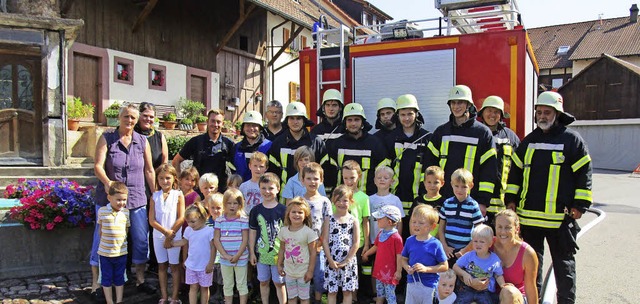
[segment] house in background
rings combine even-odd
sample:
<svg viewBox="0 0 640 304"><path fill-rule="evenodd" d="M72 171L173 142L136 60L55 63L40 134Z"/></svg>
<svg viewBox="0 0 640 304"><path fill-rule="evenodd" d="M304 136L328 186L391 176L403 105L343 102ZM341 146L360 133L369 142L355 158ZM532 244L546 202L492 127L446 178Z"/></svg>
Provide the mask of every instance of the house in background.
<svg viewBox="0 0 640 304"><path fill-rule="evenodd" d="M387 21L392 20L393 18L372 4L367 1L363 0L329 0L334 4L344 11L346 13L353 19L357 21L364 26L370 26L378 24L383 24Z"/></svg>

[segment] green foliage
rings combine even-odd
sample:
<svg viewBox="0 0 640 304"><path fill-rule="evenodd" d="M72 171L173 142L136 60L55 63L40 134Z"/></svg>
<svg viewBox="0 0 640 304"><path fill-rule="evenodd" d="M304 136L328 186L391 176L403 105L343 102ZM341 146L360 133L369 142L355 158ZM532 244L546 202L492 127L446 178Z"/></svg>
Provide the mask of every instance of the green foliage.
<svg viewBox="0 0 640 304"><path fill-rule="evenodd" d="M104 112L105 117L110 118L117 118L119 115L121 104L120 103L116 101L117 102L112 103Z"/></svg>
<svg viewBox="0 0 640 304"><path fill-rule="evenodd" d="M227 129L228 130L232 129L233 127L233 123L229 120L224 120L223 123L223 128Z"/></svg>
<svg viewBox="0 0 640 304"><path fill-rule="evenodd" d="M197 116L202 115L206 107L202 102L190 100L185 98L180 98L178 105L179 108L183 113L185 117L191 119L192 121L196 119Z"/></svg>
<svg viewBox="0 0 640 304"><path fill-rule="evenodd" d="M195 122L198 123L203 123L207 122L207 117L203 115L198 115L197 117L196 115Z"/></svg>
<svg viewBox="0 0 640 304"><path fill-rule="evenodd" d="M94 106L90 104L84 104L80 97L69 97L67 103L67 117L70 119L78 119L92 116L94 112Z"/></svg>
<svg viewBox="0 0 640 304"><path fill-rule="evenodd" d="M167 142L169 155L169 159L173 159L174 157L186 143L190 138L191 137L183 136L175 136L173 137L167 137Z"/></svg>
<svg viewBox="0 0 640 304"><path fill-rule="evenodd" d="M242 126L242 122L241 120L237 120L234 125L236 131L237 130L241 130Z"/></svg>
<svg viewBox="0 0 640 304"><path fill-rule="evenodd" d="M185 118L183 119L182 119L180 123L184 125L193 125L193 121L189 118Z"/></svg>
<svg viewBox="0 0 640 304"><path fill-rule="evenodd" d="M176 121L177 119L176 113L168 112L164 114L162 120L167 121Z"/></svg>

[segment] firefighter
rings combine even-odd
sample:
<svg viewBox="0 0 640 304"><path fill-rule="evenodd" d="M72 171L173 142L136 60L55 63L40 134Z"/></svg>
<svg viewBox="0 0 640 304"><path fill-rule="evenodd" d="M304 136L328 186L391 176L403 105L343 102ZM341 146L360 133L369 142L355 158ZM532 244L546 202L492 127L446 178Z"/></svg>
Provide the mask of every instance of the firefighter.
<svg viewBox="0 0 640 304"><path fill-rule="evenodd" d="M510 117L509 113L504 111L504 101L499 96L488 96L484 101L478 115L483 123L491 130L496 147L498 168L501 178L499 183L495 186L493 196L491 199L489 208L487 209L489 221L493 222L494 215L505 208L504 199L509 174L512 162L512 156L520 141L517 135L504 124L503 119Z"/></svg>
<svg viewBox="0 0 640 304"><path fill-rule="evenodd" d="M592 168L591 159L585 142L577 132L566 127L576 119L563 110L563 100L561 95L555 92L543 92L539 96L535 106L536 129L526 136L518 147L514 155L505 198L508 208L515 210L520 218L521 236L537 252L539 263L537 281L538 290L541 291L544 242L546 237L553 265L557 288L557 303L575 303L576 281L575 254L577 249L576 238L579 229L576 219L580 219L592 203Z"/></svg>
<svg viewBox="0 0 640 304"><path fill-rule="evenodd" d="M266 119L267 121L263 129L264 131L265 138L272 141L284 132L284 127L282 123L283 111L283 107L281 103L277 100L273 100L268 103L266 107L267 111Z"/></svg>
<svg viewBox="0 0 640 304"><path fill-rule="evenodd" d="M287 126L282 134L274 140L268 154L270 163L268 171L273 172L281 178L281 189L283 189L289 177L295 175L296 171L293 165L293 155L296 149L301 146L308 146L314 153L315 159L320 160L326 155L326 148L324 142L317 136L308 132L307 127L313 126L313 122L308 119L305 105L300 102L292 102L287 105L285 113L285 122Z"/></svg>
<svg viewBox="0 0 640 304"><path fill-rule="evenodd" d="M328 180L329 174L325 174L325 187L331 187L342 183L341 170L339 170L345 161L350 160L356 161L361 167L362 171L362 175L359 183L360 189L370 195L376 193L376 187L374 183L374 171L380 165L388 165L389 161L386 157L386 149L383 143L379 138L368 133L373 127L366 120L364 110L361 104L355 103L349 103L345 108L343 118L343 123L345 132L342 136L328 144L327 148L328 153L323 162L330 161L333 166L337 171L337 182L334 184L329 184Z"/></svg>
<svg viewBox="0 0 640 304"><path fill-rule="evenodd" d="M445 185L441 190L442 197L453 197L453 191L451 185L451 175L456 169L464 168L472 172L477 186L471 190L471 195L478 203L484 217L494 192L495 185L499 180L495 146L491 129L476 120L476 109L472 99L472 93L469 87L462 85L456 85L450 91L447 103L451 113L449 121L436 128L429 144L424 163L425 167L436 165L440 166L445 172Z"/></svg>
<svg viewBox="0 0 640 304"><path fill-rule="evenodd" d="M377 106L377 117L376 121L375 126L378 131L373 134L382 140L384 140L387 135L396 128L397 120L397 116L395 115L396 109L396 103L393 99L389 98L383 98L378 101Z"/></svg>
<svg viewBox="0 0 640 304"><path fill-rule="evenodd" d="M316 135L326 142L336 139L341 136L344 132L342 121L342 114L344 106L341 93L335 89L329 89L324 92L321 107L318 109L317 114L322 120L319 124L312 128L311 133Z"/></svg>
<svg viewBox="0 0 640 304"><path fill-rule="evenodd" d="M398 97L396 102L397 106L396 113L400 125L391 132L385 139L385 144L387 149L388 157L391 161L391 166L394 171L394 182L391 188L393 193L401 200L405 214L409 215L409 210L416 196L418 196L422 185L422 159L427 145L431 137L431 133L421 127L424 123L423 117L419 110L418 102L415 96L410 94L406 94ZM402 220L403 224L402 234L405 240L410 234L409 227L409 218L406 217Z"/></svg>
<svg viewBox="0 0 640 304"><path fill-rule="evenodd" d="M263 124L262 115L256 111L248 111L244 114L241 129L241 134L244 138L233 146L233 162L236 169L236 173L241 176L245 182L251 178L251 173L248 166L250 158L254 152L258 151L267 154L272 144L270 140L266 139L263 133L264 131L262 125Z"/></svg>

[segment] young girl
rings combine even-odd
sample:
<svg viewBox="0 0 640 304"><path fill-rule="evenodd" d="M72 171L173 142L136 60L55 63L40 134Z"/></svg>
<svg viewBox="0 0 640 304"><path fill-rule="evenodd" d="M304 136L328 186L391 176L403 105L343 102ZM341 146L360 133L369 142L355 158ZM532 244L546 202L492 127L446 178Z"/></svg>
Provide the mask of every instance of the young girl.
<svg viewBox="0 0 640 304"><path fill-rule="evenodd" d="M312 222L310 206L302 197L295 197L289 201L287 208L283 227L280 230L278 237L281 243L278 254L278 270L285 279L289 303L293 304L297 303L297 297L304 304L309 304L309 296L310 282L313 277L315 262L317 254L315 249L318 236L316 232L311 228Z"/></svg>
<svg viewBox="0 0 640 304"><path fill-rule="evenodd" d="M229 176L227 180L227 189L232 189L230 188L239 189L240 185L244 182L241 175L237 174L233 174Z"/></svg>
<svg viewBox="0 0 640 304"><path fill-rule="evenodd" d="M200 177L198 171L193 166L181 171L179 178L179 185L182 192L185 198L185 208L200 200L198 193L193 189L196 187Z"/></svg>
<svg viewBox="0 0 640 304"><path fill-rule="evenodd" d="M209 288L212 283L212 273L214 266L214 261L215 249L213 241L213 228L206 225L206 221L209 215L206 208L198 202L190 206L185 212L185 216L188 226L184 233L184 239L172 242L172 246L186 246L187 257L185 263L186 270L185 274L186 278L186 283L190 285L189 300L189 304L196 304L198 291L200 291L200 304L207 304L209 300Z"/></svg>
<svg viewBox="0 0 640 304"><path fill-rule="evenodd" d="M323 247L327 260L327 266L324 287L328 292L328 304L336 304L338 288L342 288L343 294L343 303L352 303L352 292L358 289L358 272L356 258L355 259L356 252L359 247L359 224L356 218L348 212L350 205L354 203L352 190L345 185L340 185L334 191L332 195L332 199L335 209L334 213L330 216L328 225L324 225L324 229L322 237Z"/></svg>
<svg viewBox="0 0 640 304"><path fill-rule="evenodd" d="M248 219L244 212L244 199L241 192L237 189L231 188L224 192L223 201L223 215L215 219L215 244L220 256L220 261L223 280L223 287L225 303L232 303L233 298L234 276L235 274L235 284L239 292L241 304L246 304L248 299L247 276L248 252L247 248L249 236Z"/></svg>
<svg viewBox="0 0 640 304"><path fill-rule="evenodd" d="M156 169L156 188L162 189L153 193L149 206L149 223L153 228L153 235L155 255L158 262L158 275L162 298L158 303L178 303L178 289L180 285L180 271L179 264L180 248L172 247L171 242L182 238L182 226L184 219L185 206L184 197L178 188L177 177L177 173L174 167L168 164L163 164ZM172 298L170 302L168 301L167 280L167 261L171 268L173 283L172 294Z"/></svg>

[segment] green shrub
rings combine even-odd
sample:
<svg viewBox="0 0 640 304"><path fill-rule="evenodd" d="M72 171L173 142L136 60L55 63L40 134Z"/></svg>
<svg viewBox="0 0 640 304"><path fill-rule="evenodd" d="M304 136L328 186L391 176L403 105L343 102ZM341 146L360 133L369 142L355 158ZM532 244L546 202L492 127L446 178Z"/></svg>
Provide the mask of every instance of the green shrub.
<svg viewBox="0 0 640 304"><path fill-rule="evenodd" d="M167 141L169 156L169 160L173 159L175 155L179 153L180 149L186 144L186 142L191 138L187 136L175 136L173 137L167 137Z"/></svg>
<svg viewBox="0 0 640 304"><path fill-rule="evenodd" d="M182 119L180 123L184 125L193 125L193 121L189 118L185 118L183 119Z"/></svg>
<svg viewBox="0 0 640 304"><path fill-rule="evenodd" d="M198 123L205 123L207 121L207 117L203 115L200 115L196 117L195 122Z"/></svg>
<svg viewBox="0 0 640 304"><path fill-rule="evenodd" d="M177 119L176 113L168 112L163 115L163 120L166 121L176 121Z"/></svg>
<svg viewBox="0 0 640 304"><path fill-rule="evenodd" d="M110 118L117 118L119 115L121 104L120 103L116 101L117 102L112 103L104 112L105 117Z"/></svg>
<svg viewBox="0 0 640 304"><path fill-rule="evenodd" d="M202 115L206 107L202 102L190 100L185 98L180 98L178 103L180 111L181 110L185 117L191 119L193 122L198 115Z"/></svg>
<svg viewBox="0 0 640 304"><path fill-rule="evenodd" d="M77 119L89 117L93 115L94 111L94 106L90 104L84 104L80 97L69 97L67 103L67 117L70 119Z"/></svg>

